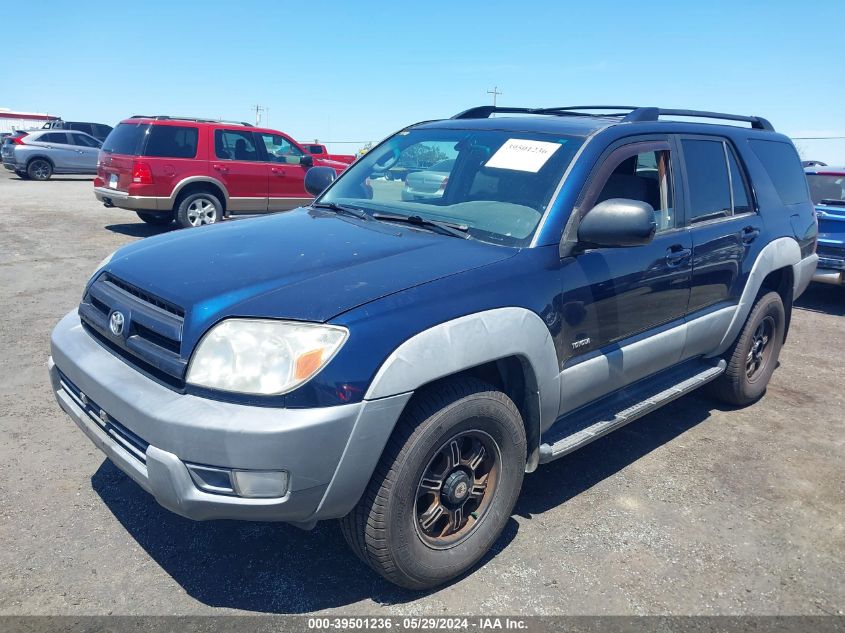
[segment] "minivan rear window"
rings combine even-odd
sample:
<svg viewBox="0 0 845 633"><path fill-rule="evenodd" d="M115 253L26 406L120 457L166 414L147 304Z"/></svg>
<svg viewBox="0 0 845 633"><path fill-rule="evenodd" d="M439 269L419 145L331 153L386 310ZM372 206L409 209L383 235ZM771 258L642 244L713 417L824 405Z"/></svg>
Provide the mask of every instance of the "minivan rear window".
<svg viewBox="0 0 845 633"><path fill-rule="evenodd" d="M783 204L789 205L808 201L809 192L806 180L797 152L791 144L778 141L755 140L748 141L753 150L764 166Z"/></svg>
<svg viewBox="0 0 845 633"><path fill-rule="evenodd" d="M185 158L195 158L197 150L198 132L197 127L162 125L153 125L150 129L146 146L142 155L152 157Z"/></svg>
<svg viewBox="0 0 845 633"><path fill-rule="evenodd" d="M118 154L129 155L139 155L149 124L121 123L111 131L105 140L102 147L102 151Z"/></svg>

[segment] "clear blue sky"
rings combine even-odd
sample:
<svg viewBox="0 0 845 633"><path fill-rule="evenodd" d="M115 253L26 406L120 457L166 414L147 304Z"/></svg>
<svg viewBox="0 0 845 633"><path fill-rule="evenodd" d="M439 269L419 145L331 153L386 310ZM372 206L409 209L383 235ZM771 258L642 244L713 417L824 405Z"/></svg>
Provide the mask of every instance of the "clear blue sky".
<svg viewBox="0 0 845 633"><path fill-rule="evenodd" d="M443 117L490 100L487 90L499 85L499 104L539 106L593 103L616 103L718 110L764 115L792 136L845 136L845 83L841 79L841 25L845 12L842 0L743 2L578 2L461 2L311 1L165 2L67 2L33 8L22 2L6 2L0 15L5 59L0 66L0 107L60 114L63 118L114 123L130 114L184 114L252 121L251 104L269 105L269 125L303 140L350 141L378 140L412 121ZM797 142L812 157L845 164L845 141ZM335 145L334 151L358 147Z"/></svg>

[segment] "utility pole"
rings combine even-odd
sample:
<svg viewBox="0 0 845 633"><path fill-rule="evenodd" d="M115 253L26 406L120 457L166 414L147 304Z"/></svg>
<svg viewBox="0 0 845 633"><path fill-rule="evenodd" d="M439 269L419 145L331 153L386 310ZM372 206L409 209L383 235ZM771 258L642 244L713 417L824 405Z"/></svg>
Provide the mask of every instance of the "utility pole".
<svg viewBox="0 0 845 633"><path fill-rule="evenodd" d="M486 94L491 94L493 97L493 106L496 107L497 101L497 96L503 94L502 92L497 90L499 89L495 85L492 91L488 90Z"/></svg>
<svg viewBox="0 0 845 633"><path fill-rule="evenodd" d="M256 104L253 108L255 112L255 125L258 126L261 120L261 113L267 111L267 107Z"/></svg>

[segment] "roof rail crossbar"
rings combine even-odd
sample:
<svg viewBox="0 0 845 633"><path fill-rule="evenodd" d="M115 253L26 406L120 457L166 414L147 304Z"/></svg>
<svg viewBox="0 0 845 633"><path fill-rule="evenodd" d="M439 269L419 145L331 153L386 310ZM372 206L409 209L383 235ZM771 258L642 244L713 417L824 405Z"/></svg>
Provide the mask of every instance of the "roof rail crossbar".
<svg viewBox="0 0 845 633"><path fill-rule="evenodd" d="M234 124L249 127L255 127L251 123L240 121L217 119L202 118L196 117L161 115L132 115L130 119L137 119L141 118L145 119L164 120L189 121L207 123L223 123Z"/></svg>
<svg viewBox="0 0 845 633"><path fill-rule="evenodd" d="M660 116L676 116L717 119L750 123L752 128L761 130L774 131L774 127L767 119L757 116L748 116L706 111L678 109L670 109L650 107L644 107L635 109L622 119L623 122L657 121Z"/></svg>

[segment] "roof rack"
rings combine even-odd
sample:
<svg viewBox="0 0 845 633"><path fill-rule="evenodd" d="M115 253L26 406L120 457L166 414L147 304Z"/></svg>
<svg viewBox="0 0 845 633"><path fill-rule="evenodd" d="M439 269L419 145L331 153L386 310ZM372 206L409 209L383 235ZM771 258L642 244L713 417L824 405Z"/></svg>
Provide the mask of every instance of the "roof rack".
<svg viewBox="0 0 845 633"><path fill-rule="evenodd" d="M224 123L240 125L248 127L254 127L253 124L246 122L230 120L189 117L161 115L134 115L128 118L135 119L171 120L182 121L188 121L204 123Z"/></svg>
<svg viewBox="0 0 845 633"><path fill-rule="evenodd" d="M752 129L775 131L772 125L766 118L755 116L748 116L696 110L670 109L651 107L607 105L592 105L590 106L570 106L543 108L481 106L468 109L455 115L451 119L464 119L489 118L493 113L526 114L535 114L561 116L608 117L620 118L623 123L658 121L661 116L676 116L718 119L751 123ZM611 111L597 114L589 111Z"/></svg>

